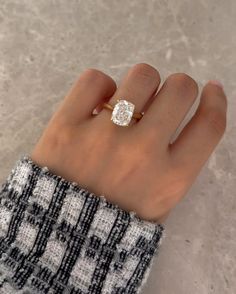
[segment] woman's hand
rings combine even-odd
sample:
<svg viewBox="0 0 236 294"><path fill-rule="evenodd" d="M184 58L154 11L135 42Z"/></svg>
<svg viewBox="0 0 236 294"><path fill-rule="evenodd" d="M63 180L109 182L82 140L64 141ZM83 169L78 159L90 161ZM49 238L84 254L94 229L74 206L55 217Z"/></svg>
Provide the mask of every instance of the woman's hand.
<svg viewBox="0 0 236 294"><path fill-rule="evenodd" d="M139 64L132 67L117 90L116 84L110 77L97 70L89 69L82 74L53 117L41 138L32 153L31 158L41 166L46 166L53 172L68 180L73 181L97 195L104 195L108 201L118 205L123 209L129 211L134 211L142 218L148 220L161 221L184 196L225 131L226 123L226 97L220 84L215 81L209 82L202 91L200 104L194 116L183 130L174 143L170 145L170 140L177 128L196 99L198 92L197 82L185 74L174 74L168 77L159 91L160 77L156 69L146 64ZM106 101L114 105L118 99L125 99L136 105L135 112L146 112L140 121L134 121L127 127L116 126L110 119L112 112L103 108L97 115L93 115L93 110Z"/></svg>

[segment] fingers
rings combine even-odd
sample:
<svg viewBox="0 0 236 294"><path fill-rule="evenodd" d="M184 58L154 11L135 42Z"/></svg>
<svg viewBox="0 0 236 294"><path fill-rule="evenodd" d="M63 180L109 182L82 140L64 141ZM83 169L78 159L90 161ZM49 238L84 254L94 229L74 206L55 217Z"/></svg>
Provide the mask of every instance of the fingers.
<svg viewBox="0 0 236 294"><path fill-rule="evenodd" d="M226 126L226 110L227 106L226 97L222 88L218 82L210 81L204 88L202 92L199 108L194 116L183 130L177 139L171 147L171 153L175 161L181 165L182 164L186 169L189 172L197 173L204 164L214 149L224 133Z"/></svg>
<svg viewBox="0 0 236 294"><path fill-rule="evenodd" d="M131 68L126 76L125 76L117 90L112 97L109 102L110 104L115 105L118 99L123 99L127 100L135 105L135 112L141 112L149 99L154 95L157 90L160 83L160 76L157 70L148 64L140 63ZM99 114L105 119L111 115L107 109L103 109L103 111Z"/></svg>
<svg viewBox="0 0 236 294"><path fill-rule="evenodd" d="M162 139L168 146L170 139L187 113L194 102L197 96L198 92L198 88L196 82L192 78L185 74L179 73L178 74L174 74L168 77L161 89L152 102L149 106L141 122L144 128L155 128L158 135L158 139Z"/></svg>
<svg viewBox="0 0 236 294"><path fill-rule="evenodd" d="M116 85L112 78L100 71L93 69L89 69L82 73L78 80L74 85L69 93L64 100L60 108L56 114L57 118L64 122L69 123L75 124L84 119L91 117L93 111L99 103L107 99L113 95L116 89Z"/></svg>

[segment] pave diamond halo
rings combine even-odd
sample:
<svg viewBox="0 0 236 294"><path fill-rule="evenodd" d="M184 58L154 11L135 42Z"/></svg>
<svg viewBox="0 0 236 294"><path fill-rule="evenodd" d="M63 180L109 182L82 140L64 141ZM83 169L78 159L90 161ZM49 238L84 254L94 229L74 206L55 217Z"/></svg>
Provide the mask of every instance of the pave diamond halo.
<svg viewBox="0 0 236 294"><path fill-rule="evenodd" d="M113 109L111 119L113 122L114 123L120 126L128 126L131 120L134 113L135 106L134 104L123 99L119 100L117 100L117 102Z"/></svg>

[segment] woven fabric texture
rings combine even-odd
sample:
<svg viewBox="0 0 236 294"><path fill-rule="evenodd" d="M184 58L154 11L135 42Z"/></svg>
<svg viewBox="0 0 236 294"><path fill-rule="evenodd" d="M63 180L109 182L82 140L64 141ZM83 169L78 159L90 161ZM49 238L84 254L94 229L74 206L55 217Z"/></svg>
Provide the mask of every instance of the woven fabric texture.
<svg viewBox="0 0 236 294"><path fill-rule="evenodd" d="M69 294L101 293L112 294L139 293L149 273L153 257L157 254L163 231L163 226L155 223L142 220L132 213L127 212L110 203L102 196L97 196L79 186L51 173L48 169L39 167L28 158L24 156L17 164L0 190L0 294L29 293L65 293Z"/></svg>

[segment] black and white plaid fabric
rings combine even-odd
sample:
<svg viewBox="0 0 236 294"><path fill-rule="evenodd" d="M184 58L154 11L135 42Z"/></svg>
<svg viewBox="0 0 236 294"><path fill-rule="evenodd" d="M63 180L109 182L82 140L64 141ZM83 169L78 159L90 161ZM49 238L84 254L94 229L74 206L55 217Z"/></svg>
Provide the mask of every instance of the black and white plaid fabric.
<svg viewBox="0 0 236 294"><path fill-rule="evenodd" d="M163 226L139 219L133 213L129 213L110 203L103 196L99 197L82 188L77 184L69 182L58 176L54 175L46 168L42 168L33 163L29 158L25 157L19 161L0 191L0 294L29 293L65 293L69 294L102 293L111 294L138 293L147 277L149 272L153 256L157 253L163 232Z"/></svg>

